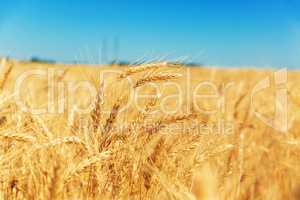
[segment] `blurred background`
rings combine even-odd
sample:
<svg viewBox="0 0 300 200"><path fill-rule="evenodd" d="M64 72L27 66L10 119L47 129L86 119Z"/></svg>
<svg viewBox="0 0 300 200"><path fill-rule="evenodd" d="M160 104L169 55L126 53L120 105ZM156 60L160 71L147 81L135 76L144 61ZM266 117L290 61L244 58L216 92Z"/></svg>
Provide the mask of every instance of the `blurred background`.
<svg viewBox="0 0 300 200"><path fill-rule="evenodd" d="M129 63L157 60L167 60L197 64L227 66L285 67L293 69L300 67L300 1L296 0L221 0L154 0L148 1L134 0L14 0L1 0L0 5L0 57L6 56L19 59L30 60L42 60L46 62L87 63L99 63L103 64L112 62Z"/></svg>

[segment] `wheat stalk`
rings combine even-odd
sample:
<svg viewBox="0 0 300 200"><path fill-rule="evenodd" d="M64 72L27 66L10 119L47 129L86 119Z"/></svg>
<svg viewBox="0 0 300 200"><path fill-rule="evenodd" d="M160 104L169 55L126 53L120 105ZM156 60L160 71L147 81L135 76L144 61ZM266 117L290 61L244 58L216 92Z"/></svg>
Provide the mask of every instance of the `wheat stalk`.
<svg viewBox="0 0 300 200"><path fill-rule="evenodd" d="M7 117L5 116L1 116L0 119L0 127L4 125L5 125L5 124L7 121Z"/></svg>
<svg viewBox="0 0 300 200"><path fill-rule="evenodd" d="M11 72L13 68L13 64L9 63L8 66L9 67L5 70L4 65L3 67L5 71L4 71L2 76L1 74L0 85L0 90L3 90L4 87L9 75Z"/></svg>
<svg viewBox="0 0 300 200"><path fill-rule="evenodd" d="M115 121L119 111L120 106L120 102L119 104L118 102L114 104L110 113L110 115L106 121L105 125L104 126L103 134L105 135L109 133Z"/></svg>
<svg viewBox="0 0 300 200"><path fill-rule="evenodd" d="M16 133L8 132L3 132L5 133L0 133L0 137L4 138L5 139L14 140L22 142L28 142L32 143L35 142L35 138L31 136L30 136L27 134Z"/></svg>
<svg viewBox="0 0 300 200"><path fill-rule="evenodd" d="M89 167L90 166L100 161L102 161L110 157L111 152L110 151L107 151L103 152L99 153L101 154L95 155L82 161L76 166L68 170L67 174L64 179L66 183L67 182L70 181L71 178L75 175L83 171Z"/></svg>
<svg viewBox="0 0 300 200"><path fill-rule="evenodd" d="M168 65L167 62L164 62L160 63L156 63L144 64L134 67L128 69L117 78L126 78L128 76L138 73L143 72L147 70L153 69L157 69L157 68L166 66Z"/></svg>
<svg viewBox="0 0 300 200"><path fill-rule="evenodd" d="M42 149L52 147L63 144L78 144L83 147L83 148L87 150L86 144L78 137L76 136L68 136L70 137L66 137L54 139L49 142L42 144L36 145L37 150L38 149Z"/></svg>
<svg viewBox="0 0 300 200"><path fill-rule="evenodd" d="M164 118L157 121L153 124L142 126L141 131L143 133L147 133L150 135L154 134L158 132L163 128L167 126L169 124L177 123L184 120L189 120L194 118L197 116L193 113L191 114L182 114L170 116L164 117Z"/></svg>
<svg viewBox="0 0 300 200"><path fill-rule="evenodd" d="M181 77L183 75L177 74L162 74L158 75L155 75L140 79L135 83L134 88L140 87L141 86L147 83L151 82L164 81L177 78Z"/></svg>
<svg viewBox="0 0 300 200"><path fill-rule="evenodd" d="M46 136L49 139L53 139L54 137L53 133L51 132L44 121L40 116L36 115L32 115L31 118L32 119L37 122L42 131L41 131L45 137Z"/></svg>
<svg viewBox="0 0 300 200"><path fill-rule="evenodd" d="M104 81L101 81L100 87L96 96L96 99L94 104L94 108L91 113L92 123L94 131L94 132L98 132L97 131L99 127L101 118L101 106L103 103L103 101Z"/></svg>

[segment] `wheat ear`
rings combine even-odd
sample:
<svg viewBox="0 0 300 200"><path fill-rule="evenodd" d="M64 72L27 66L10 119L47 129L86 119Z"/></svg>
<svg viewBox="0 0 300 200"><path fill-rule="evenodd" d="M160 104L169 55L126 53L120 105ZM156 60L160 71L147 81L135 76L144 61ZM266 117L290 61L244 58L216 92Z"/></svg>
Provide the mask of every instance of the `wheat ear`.
<svg viewBox="0 0 300 200"><path fill-rule="evenodd" d="M134 67L132 67L128 69L117 78L124 78L131 75L142 72L147 70L154 69L158 69L156 68L167 66L167 62L164 62L160 63L156 63L144 64Z"/></svg>

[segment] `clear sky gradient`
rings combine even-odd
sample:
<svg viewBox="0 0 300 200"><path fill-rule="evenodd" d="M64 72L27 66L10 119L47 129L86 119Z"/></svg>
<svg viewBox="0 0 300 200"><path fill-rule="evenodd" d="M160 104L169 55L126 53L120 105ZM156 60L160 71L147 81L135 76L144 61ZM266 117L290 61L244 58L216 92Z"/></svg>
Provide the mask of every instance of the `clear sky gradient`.
<svg viewBox="0 0 300 200"><path fill-rule="evenodd" d="M167 0L82 0L3 0L0 3L0 56L9 56L21 59L28 59L32 56L37 56L62 62L81 61L87 61L92 63L105 62L116 57L121 60L134 61L140 59L184 59L189 62L197 62L205 64L228 66L267 66L300 68L300 1L295 0Z"/></svg>

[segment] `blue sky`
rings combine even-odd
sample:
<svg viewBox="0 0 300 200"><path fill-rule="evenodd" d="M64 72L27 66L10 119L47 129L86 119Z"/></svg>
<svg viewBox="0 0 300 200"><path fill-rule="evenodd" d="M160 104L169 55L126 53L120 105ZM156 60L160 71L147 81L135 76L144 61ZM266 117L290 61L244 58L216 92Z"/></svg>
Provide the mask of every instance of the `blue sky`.
<svg viewBox="0 0 300 200"><path fill-rule="evenodd" d="M116 57L122 60L134 61L140 59L184 59L190 62L227 66L266 66L300 68L300 2L296 0L197 0L151 0L147 1L139 0L20 0L2 0L0 10L0 56L7 55L21 59L28 59L32 56L39 56L43 58L53 59L63 62L79 61L98 62L105 62Z"/></svg>

